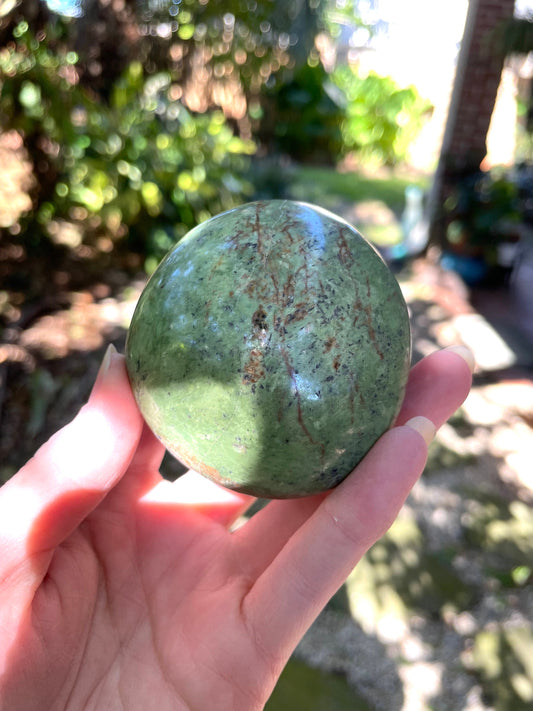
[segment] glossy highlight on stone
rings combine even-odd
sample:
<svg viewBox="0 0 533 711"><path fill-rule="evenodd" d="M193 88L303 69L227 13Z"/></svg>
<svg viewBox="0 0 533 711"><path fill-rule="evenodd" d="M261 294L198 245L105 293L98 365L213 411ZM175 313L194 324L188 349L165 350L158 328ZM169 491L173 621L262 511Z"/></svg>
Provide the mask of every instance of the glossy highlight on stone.
<svg viewBox="0 0 533 711"><path fill-rule="evenodd" d="M292 201L274 200L249 203L211 218L188 233L158 266L141 295L132 320L126 346L127 366L135 397L148 424L171 453L183 463L224 486L261 497L278 498L305 496L332 488L341 482L395 419L403 398L410 360L410 332L408 312L397 281L374 248L348 223L320 208Z"/></svg>

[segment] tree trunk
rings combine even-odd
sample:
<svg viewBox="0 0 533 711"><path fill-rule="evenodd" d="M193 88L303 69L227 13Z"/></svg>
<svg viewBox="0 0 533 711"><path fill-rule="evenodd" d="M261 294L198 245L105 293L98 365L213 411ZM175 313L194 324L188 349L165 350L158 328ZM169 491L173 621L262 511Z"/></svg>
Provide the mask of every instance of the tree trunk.
<svg viewBox="0 0 533 711"><path fill-rule="evenodd" d="M468 13L461 47L445 133L430 202L430 219L432 242L443 243L444 227L441 207L452 185L466 176L480 170L480 165L486 154L486 139L495 103L504 62L504 55L495 49L493 41L495 33L502 24L513 16L515 0L470 0Z"/></svg>

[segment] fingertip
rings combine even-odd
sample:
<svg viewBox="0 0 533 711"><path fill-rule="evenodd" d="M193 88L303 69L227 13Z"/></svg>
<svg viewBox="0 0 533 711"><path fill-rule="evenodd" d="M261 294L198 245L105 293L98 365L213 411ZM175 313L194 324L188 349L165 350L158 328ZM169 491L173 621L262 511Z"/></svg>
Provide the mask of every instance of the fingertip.
<svg viewBox="0 0 533 711"><path fill-rule="evenodd" d="M127 422L130 429L134 429L140 438L144 423L144 420L139 410L131 387L124 356L119 353L111 343L106 351L87 404L84 408L97 406L104 409L120 421Z"/></svg>
<svg viewBox="0 0 533 711"><path fill-rule="evenodd" d="M50 493L71 485L106 491L119 480L133 457L141 437L144 422L134 398L126 371L124 358L111 346L107 350L88 401L81 409L73 420L51 437L22 469L20 473L39 471L39 481L47 480Z"/></svg>
<svg viewBox="0 0 533 711"><path fill-rule="evenodd" d="M409 427L420 434L424 440L427 446L429 446L435 437L436 433L436 428L433 422L429 418L422 416L414 416L405 422L405 426Z"/></svg>
<svg viewBox="0 0 533 711"><path fill-rule="evenodd" d="M471 374L473 374L476 366L475 357L473 353L469 348L464 345L453 345L444 349L445 352L450 352L455 354L462 358L467 365L469 369Z"/></svg>
<svg viewBox="0 0 533 711"><path fill-rule="evenodd" d="M120 355L113 344L109 344L106 350L100 366L89 398L89 402L97 396L104 390L113 389L114 387L123 388L127 386L126 390L131 390L125 364L124 356Z"/></svg>
<svg viewBox="0 0 533 711"><path fill-rule="evenodd" d="M435 351L418 362L411 370L402 407L396 421L396 425L403 425L410 419L417 416L427 417L438 428L456 411L468 396L472 383L472 371L473 357L468 349L462 346L454 346L449 348Z"/></svg>

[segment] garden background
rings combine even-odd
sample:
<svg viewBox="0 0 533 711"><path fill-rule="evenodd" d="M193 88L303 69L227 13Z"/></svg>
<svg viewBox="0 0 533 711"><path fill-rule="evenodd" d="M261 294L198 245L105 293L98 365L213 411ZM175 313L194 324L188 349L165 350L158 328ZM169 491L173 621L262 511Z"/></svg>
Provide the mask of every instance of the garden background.
<svg viewBox="0 0 533 711"><path fill-rule="evenodd" d="M433 443L426 472L391 531L373 548L301 643L267 706L268 711L338 709L517 711L533 706L533 483L530 458L533 447L533 343L527 255L531 240L531 194L528 83L510 62L527 59L530 23L514 25L502 35L507 71L518 75L511 162L503 168L486 163L455 178L437 203L438 230L433 231L428 217L451 87L444 87L445 107L436 144L423 141L442 108L417 88L372 68L379 47L387 41L389 27L378 2L306 0L284 3L271 0L84 0L47 5L39 0L1 0L0 15L0 479L5 482L85 401L108 342L122 350L133 308L146 280L166 251L193 226L226 209L256 198L292 198L317 203L344 216L376 244L395 272L411 310L414 360L439 347L465 341L479 361L471 396ZM461 38L466 3L453 3ZM163 469L168 477L179 475L179 466L168 456ZM493 157L503 139L492 138ZM434 81L443 80L435 64Z"/></svg>

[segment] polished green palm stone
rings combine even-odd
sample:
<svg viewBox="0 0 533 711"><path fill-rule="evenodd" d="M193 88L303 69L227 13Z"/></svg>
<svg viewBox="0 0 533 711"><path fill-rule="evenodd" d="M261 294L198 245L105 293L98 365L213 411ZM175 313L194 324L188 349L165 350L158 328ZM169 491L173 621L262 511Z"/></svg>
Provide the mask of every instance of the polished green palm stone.
<svg viewBox="0 0 533 711"><path fill-rule="evenodd" d="M168 450L186 465L229 488L263 497L280 498L303 496L329 489L341 482L395 419L404 394L410 358L410 332L408 314L398 283L375 249L351 225L322 209L299 202L275 200L250 203L216 216L193 229L170 251L149 280L136 307L127 339L127 367L135 396L146 421Z"/></svg>

